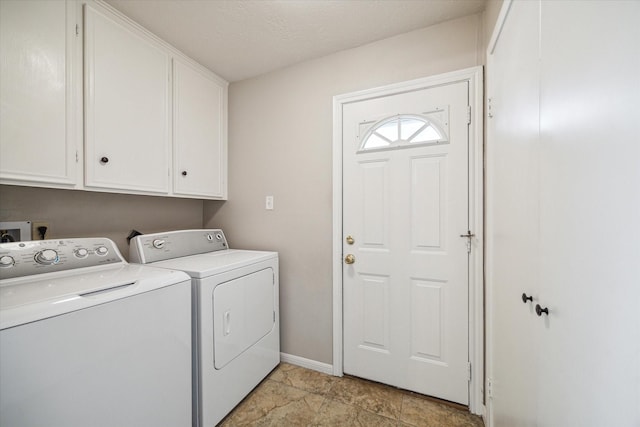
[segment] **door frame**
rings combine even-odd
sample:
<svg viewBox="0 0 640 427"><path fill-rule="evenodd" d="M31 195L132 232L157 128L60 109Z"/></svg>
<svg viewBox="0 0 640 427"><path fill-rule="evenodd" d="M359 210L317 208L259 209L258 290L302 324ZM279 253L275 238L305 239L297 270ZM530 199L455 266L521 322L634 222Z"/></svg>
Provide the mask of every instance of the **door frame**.
<svg viewBox="0 0 640 427"><path fill-rule="evenodd" d="M468 177L469 199L469 220L471 231L476 236L472 241L472 250L469 259L469 279L468 328L469 334L468 359L471 364L471 372L469 386L469 408L472 413L483 415L484 409L483 399L484 369L484 311L483 260L484 255L483 202L484 149L483 144L483 66L470 68L366 90L333 96L333 220L332 243L333 311L333 376L343 376L343 263L342 259L343 213L343 170L342 111L345 104L448 84L465 81L469 83L469 104L471 108L469 131L469 172ZM467 230L460 230L462 234Z"/></svg>

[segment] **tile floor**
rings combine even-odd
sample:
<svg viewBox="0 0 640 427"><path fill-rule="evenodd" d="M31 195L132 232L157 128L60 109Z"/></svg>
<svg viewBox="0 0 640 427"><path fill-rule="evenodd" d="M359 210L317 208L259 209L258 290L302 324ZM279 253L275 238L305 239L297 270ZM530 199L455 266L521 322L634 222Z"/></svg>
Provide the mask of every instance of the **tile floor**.
<svg viewBox="0 0 640 427"><path fill-rule="evenodd" d="M246 398L221 422L220 427L261 426L300 426L401 427L417 426L434 427L484 427L481 417L470 414L465 407L437 400L413 393L352 377L335 377L289 364L282 363Z"/></svg>

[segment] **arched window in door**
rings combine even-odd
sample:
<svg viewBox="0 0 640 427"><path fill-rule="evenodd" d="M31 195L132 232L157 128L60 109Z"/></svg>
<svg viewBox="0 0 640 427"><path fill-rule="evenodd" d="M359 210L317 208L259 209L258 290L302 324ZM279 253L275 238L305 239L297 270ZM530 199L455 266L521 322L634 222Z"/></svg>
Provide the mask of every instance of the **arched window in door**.
<svg viewBox="0 0 640 427"><path fill-rule="evenodd" d="M439 143L447 142L448 138L443 128L436 121L420 115L398 115L386 118L374 123L371 127L363 136L359 151L364 151L406 147L416 145Z"/></svg>

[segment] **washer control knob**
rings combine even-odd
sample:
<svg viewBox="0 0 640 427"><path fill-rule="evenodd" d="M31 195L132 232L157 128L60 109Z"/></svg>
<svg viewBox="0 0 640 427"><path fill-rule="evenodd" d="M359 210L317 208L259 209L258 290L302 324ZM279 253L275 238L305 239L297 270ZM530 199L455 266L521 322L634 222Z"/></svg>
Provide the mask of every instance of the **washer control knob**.
<svg viewBox="0 0 640 427"><path fill-rule="evenodd" d="M55 250L51 249L46 249L39 252L35 255L35 261L39 264L46 265L50 265L55 264L59 261L58 254Z"/></svg>
<svg viewBox="0 0 640 427"><path fill-rule="evenodd" d="M162 249L165 245L166 241L162 239L154 239L152 243L153 247L157 249Z"/></svg>
<svg viewBox="0 0 640 427"><path fill-rule="evenodd" d="M7 255L0 257L0 268L8 268L12 267L15 263L15 262L14 258L8 255Z"/></svg>
<svg viewBox="0 0 640 427"><path fill-rule="evenodd" d="M74 250L74 253L76 257L82 259L87 257L88 255L88 250L84 248L79 248Z"/></svg>
<svg viewBox="0 0 640 427"><path fill-rule="evenodd" d="M104 256L108 254L108 248L104 246L99 246L101 247L96 248L95 253L99 256Z"/></svg>
<svg viewBox="0 0 640 427"><path fill-rule="evenodd" d="M214 238L212 234L208 233L206 236L208 241L213 241Z"/></svg>
<svg viewBox="0 0 640 427"><path fill-rule="evenodd" d="M222 240L222 235L219 233L216 234L216 239L220 241Z"/></svg>

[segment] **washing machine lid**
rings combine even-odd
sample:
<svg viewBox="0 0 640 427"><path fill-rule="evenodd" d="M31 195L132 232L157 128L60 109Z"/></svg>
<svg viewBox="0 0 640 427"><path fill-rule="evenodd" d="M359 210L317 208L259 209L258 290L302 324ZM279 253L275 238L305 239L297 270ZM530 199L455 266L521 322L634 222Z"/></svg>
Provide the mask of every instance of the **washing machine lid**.
<svg viewBox="0 0 640 427"><path fill-rule="evenodd" d="M67 272L5 280L0 285L0 330L40 320L151 291L190 280L188 276L182 272L130 264L108 267L94 267Z"/></svg>
<svg viewBox="0 0 640 427"><path fill-rule="evenodd" d="M190 275L193 278L203 278L240 268L263 261L273 259L278 257L277 252L246 250L232 249L218 251L195 255L155 262L147 265L164 268L183 271Z"/></svg>

